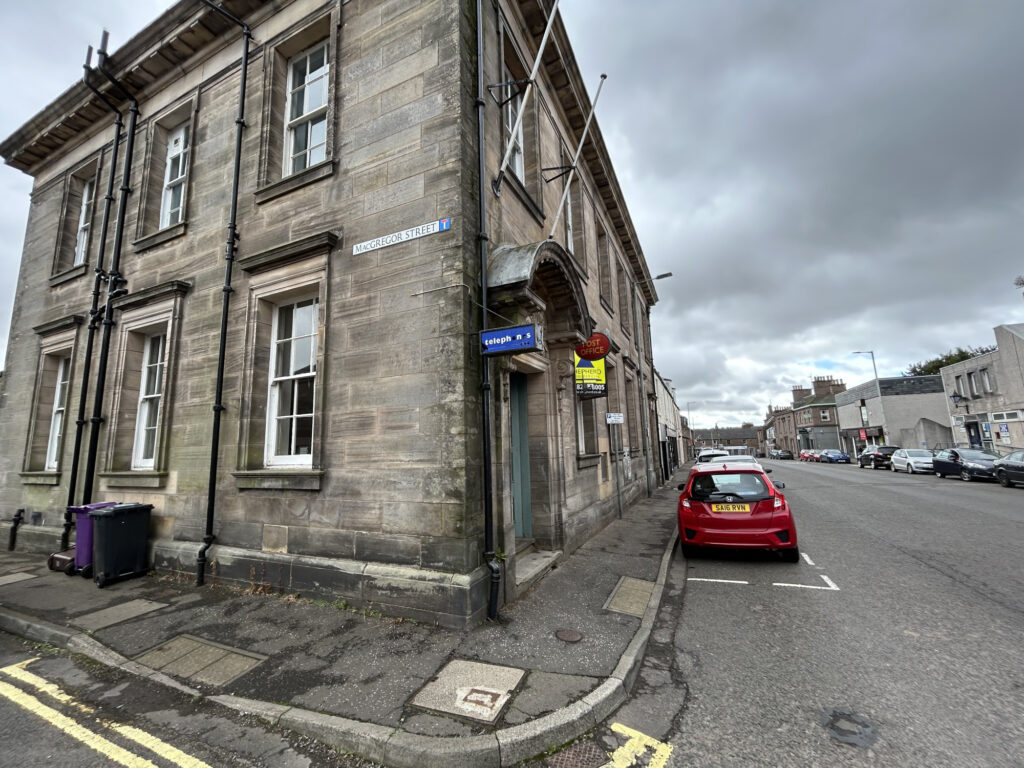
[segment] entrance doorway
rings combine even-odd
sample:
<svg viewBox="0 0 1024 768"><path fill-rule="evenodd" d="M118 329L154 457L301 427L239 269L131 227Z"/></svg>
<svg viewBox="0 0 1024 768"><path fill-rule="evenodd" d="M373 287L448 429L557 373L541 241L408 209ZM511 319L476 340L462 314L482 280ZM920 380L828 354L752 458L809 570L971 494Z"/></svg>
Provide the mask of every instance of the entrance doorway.
<svg viewBox="0 0 1024 768"><path fill-rule="evenodd" d="M510 435L513 514L516 539L532 538L531 482L530 471L528 408L527 393L527 375L520 373L509 373L510 401Z"/></svg>
<svg viewBox="0 0 1024 768"><path fill-rule="evenodd" d="M966 427L968 435L969 443L971 448L980 449L982 448L982 439L980 430L977 422L967 422L964 426Z"/></svg>

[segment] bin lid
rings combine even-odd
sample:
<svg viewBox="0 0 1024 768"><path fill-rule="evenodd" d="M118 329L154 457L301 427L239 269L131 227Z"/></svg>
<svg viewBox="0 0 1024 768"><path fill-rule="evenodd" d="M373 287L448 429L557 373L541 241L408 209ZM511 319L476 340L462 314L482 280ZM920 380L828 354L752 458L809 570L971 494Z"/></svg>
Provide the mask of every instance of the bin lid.
<svg viewBox="0 0 1024 768"><path fill-rule="evenodd" d="M76 506L69 505L68 510L73 513L83 513L98 509L116 505L119 502L109 501L104 501L100 502L94 502L89 504Z"/></svg>
<svg viewBox="0 0 1024 768"><path fill-rule="evenodd" d="M138 512L150 512L153 508L153 504L135 503L116 503L97 509L89 509L89 517L111 517Z"/></svg>

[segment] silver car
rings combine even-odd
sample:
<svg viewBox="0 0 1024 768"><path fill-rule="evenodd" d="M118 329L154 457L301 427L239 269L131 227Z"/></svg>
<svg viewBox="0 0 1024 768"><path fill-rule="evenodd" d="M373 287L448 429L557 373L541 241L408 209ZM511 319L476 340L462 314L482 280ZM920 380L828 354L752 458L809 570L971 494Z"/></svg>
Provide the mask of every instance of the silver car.
<svg viewBox="0 0 1024 768"><path fill-rule="evenodd" d="M933 452L926 449L907 449L901 448L893 453L891 459L891 468L893 472L904 471L909 474L920 473L931 473L933 469Z"/></svg>

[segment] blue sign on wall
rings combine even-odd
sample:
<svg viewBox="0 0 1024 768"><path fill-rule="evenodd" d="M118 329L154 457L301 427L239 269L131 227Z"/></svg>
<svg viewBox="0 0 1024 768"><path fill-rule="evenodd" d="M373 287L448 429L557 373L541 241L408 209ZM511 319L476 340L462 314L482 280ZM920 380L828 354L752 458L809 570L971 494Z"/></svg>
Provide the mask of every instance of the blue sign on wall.
<svg viewBox="0 0 1024 768"><path fill-rule="evenodd" d="M513 354L528 351L535 351L539 349L539 342L535 325L530 325L493 329L481 332L481 341L484 355L505 354Z"/></svg>

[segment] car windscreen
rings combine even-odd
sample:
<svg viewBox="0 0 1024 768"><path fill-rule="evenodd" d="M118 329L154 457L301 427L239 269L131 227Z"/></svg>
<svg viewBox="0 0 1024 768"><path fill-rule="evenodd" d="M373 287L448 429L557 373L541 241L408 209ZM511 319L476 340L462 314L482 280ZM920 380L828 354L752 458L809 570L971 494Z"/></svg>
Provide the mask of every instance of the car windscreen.
<svg viewBox="0 0 1024 768"><path fill-rule="evenodd" d="M919 449L906 450L907 455L913 457L932 457L932 452L927 450Z"/></svg>
<svg viewBox="0 0 1024 768"><path fill-rule="evenodd" d="M770 497L768 485L760 475L752 472L723 473L714 473L700 474L693 478L691 485L690 494L693 499L703 501L720 499L726 496L736 496L748 501L754 501L766 499Z"/></svg>

